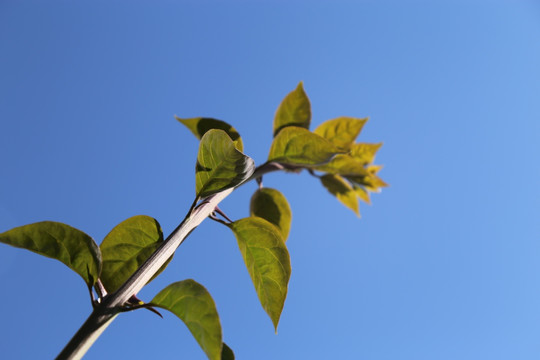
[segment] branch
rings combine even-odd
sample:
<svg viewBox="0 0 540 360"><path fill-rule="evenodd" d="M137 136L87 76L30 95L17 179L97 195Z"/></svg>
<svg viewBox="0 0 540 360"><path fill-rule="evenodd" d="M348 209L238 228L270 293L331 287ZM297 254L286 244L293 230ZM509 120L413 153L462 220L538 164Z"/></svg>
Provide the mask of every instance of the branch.
<svg viewBox="0 0 540 360"><path fill-rule="evenodd" d="M106 328L122 310L122 306L129 300L131 296L137 294L174 253L188 235L212 213L220 202L233 192L234 188L230 188L210 196L202 201L196 206L196 201L191 207L187 215L181 223L168 237L162 244L133 274L116 292L104 296L85 322L55 360L81 359L92 345ZM268 162L257 167L252 176L243 183L261 178L263 174L280 170L294 170L296 168L273 162Z"/></svg>
<svg viewBox="0 0 540 360"><path fill-rule="evenodd" d="M182 222L169 236L162 244L117 291L105 297L99 305L94 310L87 320L58 356L56 360L71 359L81 359L91 346L120 311L122 306L132 295L137 294L174 253L186 237L214 210L216 206L235 189L231 188L212 195L191 211Z"/></svg>

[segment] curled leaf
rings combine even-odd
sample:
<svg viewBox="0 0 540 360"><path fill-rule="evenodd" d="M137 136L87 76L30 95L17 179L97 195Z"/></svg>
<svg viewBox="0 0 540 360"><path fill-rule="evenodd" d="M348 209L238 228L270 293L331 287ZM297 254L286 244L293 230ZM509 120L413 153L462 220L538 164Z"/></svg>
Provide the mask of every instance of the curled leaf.
<svg viewBox="0 0 540 360"><path fill-rule="evenodd" d="M204 134L201 140L198 153L196 171L196 192L198 196L205 197L226 189L237 186L250 177L255 168L254 161L249 157L245 155L236 148L232 140L223 130L211 129Z"/></svg>
<svg viewBox="0 0 540 360"><path fill-rule="evenodd" d="M89 287L93 286L97 280L101 271L101 255L100 250L95 242L90 236L79 230L68 225L57 222L45 221L14 228L5 232L0 234L0 242L17 247L26 249L31 251L60 261L77 273L83 278Z"/></svg>
<svg viewBox="0 0 540 360"><path fill-rule="evenodd" d="M159 292L151 302L151 305L165 309L171 312L183 321L210 360L220 360L222 357L222 331L218 313L214 302L208 291L202 285L191 279L189 279L171 284Z"/></svg>

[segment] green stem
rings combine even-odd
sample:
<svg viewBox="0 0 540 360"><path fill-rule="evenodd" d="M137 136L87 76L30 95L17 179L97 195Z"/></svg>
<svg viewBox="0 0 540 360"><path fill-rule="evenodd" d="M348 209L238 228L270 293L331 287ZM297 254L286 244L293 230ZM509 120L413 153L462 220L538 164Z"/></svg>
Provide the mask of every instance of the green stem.
<svg viewBox="0 0 540 360"><path fill-rule="evenodd" d="M107 327L114 319L118 315L106 311L101 306L96 308L62 351L56 358L58 360L65 359L76 360L81 359L88 350Z"/></svg>
<svg viewBox="0 0 540 360"><path fill-rule="evenodd" d="M129 299L133 295L137 294L174 253L188 235L213 212L218 204L235 189L231 188L212 195L196 206L192 206L186 217L161 245L134 273L116 292L109 294L103 298L101 304L95 307L93 312L57 357L56 360L66 360L81 359L88 350L110 323L116 318L122 307ZM285 169L281 165L274 163L265 163L257 168L253 174L246 182L260 177L266 173Z"/></svg>
<svg viewBox="0 0 540 360"><path fill-rule="evenodd" d="M61 360L81 359L88 350L119 312L122 305L133 295L138 293L142 288L173 254L187 236L214 210L217 205L235 189L231 188L213 195L199 206L194 208L163 243L117 291L105 297L100 305L96 307L87 320L77 332L56 359Z"/></svg>

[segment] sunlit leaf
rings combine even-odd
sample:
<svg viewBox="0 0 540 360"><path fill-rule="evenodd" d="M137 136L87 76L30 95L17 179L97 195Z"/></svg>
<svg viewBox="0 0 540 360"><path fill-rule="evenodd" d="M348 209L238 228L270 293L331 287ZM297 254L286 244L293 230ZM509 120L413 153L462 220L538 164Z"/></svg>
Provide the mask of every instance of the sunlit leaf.
<svg viewBox="0 0 540 360"><path fill-rule="evenodd" d="M200 140L206 132L212 129L219 129L225 131L233 141L236 147L239 151L243 151L243 143L239 133L238 133L236 129L227 123L221 120L210 118L201 117L195 118L189 118L185 119L175 116L176 119L183 124Z"/></svg>
<svg viewBox="0 0 540 360"><path fill-rule="evenodd" d="M311 118L311 107L310 102L303 88L303 84L301 81L295 90L291 92L283 99L276 112L273 125L273 133L275 137L283 128L290 126L295 126L309 129Z"/></svg>
<svg viewBox="0 0 540 360"><path fill-rule="evenodd" d="M353 188L355 192L359 199L363 201L368 204L371 204L370 195L368 191L362 187L361 186L353 185Z"/></svg>
<svg viewBox="0 0 540 360"><path fill-rule="evenodd" d="M275 137L271 146L268 160L286 164L302 166L310 166L322 164L328 162L332 157L341 152L332 143L318 135L312 133L308 130L298 127L293 126L285 128Z"/></svg>
<svg viewBox="0 0 540 360"><path fill-rule="evenodd" d="M389 186L386 183L376 175L370 173L365 176L347 176L346 178L350 181L356 184L363 186L367 190L371 192L380 192L380 188Z"/></svg>
<svg viewBox="0 0 540 360"><path fill-rule="evenodd" d="M288 201L282 193L275 189L265 187L257 190L252 196L250 204L250 216L257 216L265 219L279 228L284 239L286 242L288 236L291 224L292 214Z"/></svg>
<svg viewBox="0 0 540 360"><path fill-rule="evenodd" d="M328 174L320 178L322 183L327 190L332 194L342 203L347 207L355 212L359 216L360 216L357 196L352 186L345 180L341 176Z"/></svg>
<svg viewBox="0 0 540 360"><path fill-rule="evenodd" d="M365 179L364 180L364 186L370 189L376 189L371 191L380 191L380 188L389 186L388 185L388 184L381 179L381 178L374 174L372 174L372 175Z"/></svg>
<svg viewBox="0 0 540 360"><path fill-rule="evenodd" d="M363 164L369 164L373 163L377 151L382 145L382 143L373 144L371 143L356 143L351 148L351 155L356 159Z"/></svg>
<svg viewBox="0 0 540 360"><path fill-rule="evenodd" d="M349 117L341 117L324 122L318 126L313 132L323 137L340 149L345 150L349 150L362 129L367 120L367 117L362 119Z"/></svg>
<svg viewBox="0 0 540 360"><path fill-rule="evenodd" d="M229 224L235 235L241 252L262 306L271 319L276 330L286 297L291 270L289 254L279 229L265 219L257 217L248 217Z"/></svg>
<svg viewBox="0 0 540 360"><path fill-rule="evenodd" d="M367 168L368 172L375 175L384 167L381 165L369 165Z"/></svg>
<svg viewBox="0 0 540 360"><path fill-rule="evenodd" d="M210 360L220 360L222 352L222 333L220 321L214 301L208 291L201 285L193 280L189 279L171 284L158 293L151 302L151 305L165 309L171 312L183 321Z"/></svg>
<svg viewBox="0 0 540 360"><path fill-rule="evenodd" d="M361 163L351 156L347 154L339 154L334 157L327 163L322 165L317 166L313 169L320 171L326 172L332 174L338 174L344 176L366 176L370 174L365 167Z"/></svg>
<svg viewBox="0 0 540 360"><path fill-rule="evenodd" d="M223 343L221 358L221 360L234 360L235 358L234 352L232 350L226 343Z"/></svg>
<svg viewBox="0 0 540 360"><path fill-rule="evenodd" d="M45 221L14 228L5 232L0 234L0 242L17 247L26 249L34 252L60 261L80 275L89 286L93 286L98 278L101 271L101 254L99 248L93 239L88 235L81 231L63 223Z"/></svg>
<svg viewBox="0 0 540 360"><path fill-rule="evenodd" d="M251 176L255 167L253 160L238 150L229 136L223 130L211 129L204 134L200 142L199 150L197 158L196 175L196 192L198 196L205 197L223 190L236 186L240 184Z"/></svg>
<svg viewBox="0 0 540 360"><path fill-rule="evenodd" d="M156 251L163 241L163 234L160 226L157 220L147 216L139 215L130 218L122 222L112 229L102 242L100 246L103 259L103 266L101 277L102 282L108 292L116 291L140 266L144 262ZM154 276L155 277L168 265L168 261Z"/></svg>

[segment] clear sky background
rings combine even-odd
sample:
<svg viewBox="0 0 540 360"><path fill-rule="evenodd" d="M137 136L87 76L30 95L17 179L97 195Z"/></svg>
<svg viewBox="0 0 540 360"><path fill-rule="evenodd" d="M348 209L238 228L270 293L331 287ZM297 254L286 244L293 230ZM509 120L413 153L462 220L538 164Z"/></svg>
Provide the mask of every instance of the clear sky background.
<svg viewBox="0 0 540 360"><path fill-rule="evenodd" d="M100 240L119 222L138 213L154 216L168 235L182 219L194 197L194 168L198 141L173 118L175 114L182 117L211 116L232 123L243 136L246 152L259 164L265 161L272 138L272 118L280 100L302 80L313 105L312 127L337 116L371 117L358 140L384 143L376 162L386 165L380 176L392 186L372 197L373 206L361 206L362 219L357 218L308 175L273 174L265 177L265 185L280 189L292 203L293 223L288 245L294 268L277 336L260 305L231 231L219 224L206 220L185 242L166 271L139 294L147 301L170 282L192 278L205 285L216 301L226 341L240 359L322 359L415 360L538 359L540 355L540 167L540 3L533 1L124 1L0 1L0 231L45 219L66 222ZM49 359L55 357L92 310L84 282L62 264L26 251L0 245L0 355L6 359ZM168 313L163 320L144 310L120 316L89 351L86 359L206 359L182 322ZM220 206L234 220L248 215L248 202L256 184L246 184Z"/></svg>

